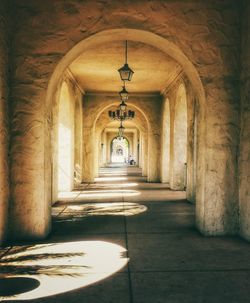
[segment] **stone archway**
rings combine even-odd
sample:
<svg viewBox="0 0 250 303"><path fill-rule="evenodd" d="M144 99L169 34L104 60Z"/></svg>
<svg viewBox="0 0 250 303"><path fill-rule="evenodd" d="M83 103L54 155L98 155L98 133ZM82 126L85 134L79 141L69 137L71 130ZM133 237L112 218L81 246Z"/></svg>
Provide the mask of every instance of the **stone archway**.
<svg viewBox="0 0 250 303"><path fill-rule="evenodd" d="M197 122L199 131L197 135L199 152L197 155L197 176L200 181L197 190L196 199L200 201L200 205L203 205L204 201L205 180L204 177L205 170L204 169L205 154L203 150L205 147L205 139L206 123L204 123L205 119L205 96L203 87L199 76L194 66L179 48L171 42L153 33L141 30L129 29L115 29L113 30L106 30L93 35L85 39L72 48L62 59L55 70L50 80L47 95L46 102L48 109L52 106L50 104L56 91L57 85L61 75L70 63L74 60L87 49L94 46L111 41L122 40L128 39L126 40L139 41L154 46L162 51L179 63L190 82L197 97L199 105L199 114L197 118ZM154 180L153 176L152 180Z"/></svg>
<svg viewBox="0 0 250 303"><path fill-rule="evenodd" d="M191 62L178 47L164 38L148 31L122 28L103 31L88 37L73 47L60 61L56 67L51 77L49 82L45 100L44 119L42 127L44 132L44 136L40 136L38 140L37 148L42 147L39 151L39 155L36 153L31 154L29 161L26 165L29 172L28 178L32 179L32 183L30 183L18 190L13 189L13 207L11 215L15 219L12 228L12 234L17 235L23 238L42 238L46 236L50 229L50 223L51 185L51 181L52 169L51 165L52 159L52 149L53 143L51 138L54 138L53 131L58 109L58 92L63 75L70 63L74 61L77 57L87 49L109 41L120 40L130 40L142 42L158 48L179 63L191 83L196 94L199 105L198 126L199 131L198 138L198 155L197 176L199 180L196 197L197 201L197 216L199 217L198 224L202 231L205 227L204 218L205 214L203 210L205 198L205 154L204 150L205 146L205 134L206 130L205 115L205 96L202 84L199 76L195 68ZM26 211L31 208L29 222L24 218ZM152 136L153 140L160 135L152 131ZM149 178L149 180L155 180L156 176L154 172ZM28 169L31 165L36 165L37 169ZM23 198L25 196L29 197L27 204ZM37 198L40 202L39 209L37 206ZM21 226L26 226L23 230L19 231ZM17 206L21 204L22 208ZM25 224L21 223L25 221Z"/></svg>
<svg viewBox="0 0 250 303"><path fill-rule="evenodd" d="M111 142L111 163L126 163L127 159L129 155L129 142L125 135L123 138L120 138L114 137Z"/></svg>
<svg viewBox="0 0 250 303"><path fill-rule="evenodd" d="M141 100L134 97L132 102L127 102L128 106L132 109L136 111L135 117L131 123L133 124L133 128L137 129L141 136L143 136L144 146L145 152L143 153L142 166L145 172L145 176L150 176L154 174L157 166L157 158L154 152L155 149L152 132L152 124L156 122L148 119L148 114L145 109L147 108L142 104ZM86 168L89 173L90 177L89 181L93 183L94 176L98 176L98 151L95 146L98 146L100 137L106 122L109 126L108 120L112 124L107 114L109 109L115 109L119 103L113 101L117 98L113 96L109 96L102 104L102 107L99 108L99 111L95 111L95 115L93 120L93 116L88 115L88 121L85 122L91 130L87 131L85 141L88 141L87 145L92 144L92 148L95 152L89 155L89 160ZM156 163L150 166L149 167L147 153L152 154L151 164L155 162ZM102 125L101 130L98 126L101 118ZM135 154L135 145L137 144L133 141L133 151ZM137 135L132 139L138 141ZM96 104L99 104L98 100L95 100ZM109 155L110 151L110 147L107 152ZM93 138L90 140L89 134ZM138 155L135 155L136 161ZM126 120L124 124L126 127ZM110 139L109 144L111 141L111 137ZM93 105L92 103L91 109ZM89 149L91 148L89 145Z"/></svg>

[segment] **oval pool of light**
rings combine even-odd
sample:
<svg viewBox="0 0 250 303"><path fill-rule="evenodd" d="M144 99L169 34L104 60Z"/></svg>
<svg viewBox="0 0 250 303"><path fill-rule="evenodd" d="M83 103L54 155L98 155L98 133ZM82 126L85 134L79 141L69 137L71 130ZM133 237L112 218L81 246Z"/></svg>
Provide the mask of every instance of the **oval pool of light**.
<svg viewBox="0 0 250 303"><path fill-rule="evenodd" d="M54 243L35 245L31 247L27 245L27 249L16 247L13 248L13 254L11 252L2 259L0 265L0 271L5 273L5 278L15 277L32 278L38 280L40 284L35 289L18 294L5 296L0 296L0 300L30 300L59 294L90 285L106 278L112 275L124 267L128 261L125 248L116 244L103 241L80 241L76 242Z"/></svg>

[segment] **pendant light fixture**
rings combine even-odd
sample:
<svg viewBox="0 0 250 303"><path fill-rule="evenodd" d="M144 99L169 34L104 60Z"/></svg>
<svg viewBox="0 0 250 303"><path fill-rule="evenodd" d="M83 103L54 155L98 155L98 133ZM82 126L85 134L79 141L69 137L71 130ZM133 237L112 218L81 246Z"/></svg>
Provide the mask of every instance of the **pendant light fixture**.
<svg viewBox="0 0 250 303"><path fill-rule="evenodd" d="M110 110L108 113L109 117L114 120L122 121L129 120L133 119L135 116L135 112L131 110L128 110L127 112L127 107L126 103L122 101L122 102L119 106L117 110L113 111Z"/></svg>
<svg viewBox="0 0 250 303"><path fill-rule="evenodd" d="M127 101L129 97L129 94L127 90L126 91L125 82L124 80L124 84L123 88L119 93L120 97L123 102Z"/></svg>
<svg viewBox="0 0 250 303"><path fill-rule="evenodd" d="M131 81L132 77L134 73L134 72L129 66L127 62L127 39L125 42L125 64L119 69L118 70L119 73L122 81Z"/></svg>
<svg viewBox="0 0 250 303"><path fill-rule="evenodd" d="M118 129L118 136L121 140L123 137L125 128L122 123L122 120L121 123Z"/></svg>
<svg viewBox="0 0 250 303"><path fill-rule="evenodd" d="M120 74L121 80L123 81L123 85L122 89L119 93L121 101L121 102L118 107L115 111L110 110L108 113L109 117L113 120L117 120L120 121L120 125L118 129L118 137L121 139L123 137L124 129L123 125L123 121L133 119L135 116L135 112L131 110L127 110L127 106L126 102L129 98L129 94L127 90L126 91L125 81L131 81L133 73L134 73L132 69L128 66L127 61L127 42L126 40L125 47L125 63L123 67L118 70Z"/></svg>
<svg viewBox="0 0 250 303"><path fill-rule="evenodd" d="M123 100L122 102L119 106L120 111L125 112L127 107L127 105Z"/></svg>

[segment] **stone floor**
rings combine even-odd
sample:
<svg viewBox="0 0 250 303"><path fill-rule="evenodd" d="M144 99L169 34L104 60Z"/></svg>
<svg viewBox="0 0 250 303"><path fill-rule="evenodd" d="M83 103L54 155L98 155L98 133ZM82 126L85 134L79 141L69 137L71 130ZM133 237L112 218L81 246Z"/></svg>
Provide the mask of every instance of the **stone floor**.
<svg viewBox="0 0 250 303"><path fill-rule="evenodd" d="M0 253L0 301L58 302L119 303L225 303L245 303L250 301L250 245L239 238L233 237L205 238L195 229L194 218L194 206L185 201L185 192L170 191L164 184L147 184L136 167L113 167L102 169L94 184L83 184L76 190L70 193L61 193L59 201L53 208L52 233L48 239L40 243L29 243L1 248Z"/></svg>

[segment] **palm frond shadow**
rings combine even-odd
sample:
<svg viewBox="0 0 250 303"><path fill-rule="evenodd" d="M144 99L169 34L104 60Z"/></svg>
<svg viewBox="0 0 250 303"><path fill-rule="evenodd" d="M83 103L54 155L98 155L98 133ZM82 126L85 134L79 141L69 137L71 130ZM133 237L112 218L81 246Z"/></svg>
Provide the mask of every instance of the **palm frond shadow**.
<svg viewBox="0 0 250 303"><path fill-rule="evenodd" d="M15 262L30 261L42 260L47 259L52 259L67 258L79 256L83 256L86 254L82 253L42 253L44 254L39 254L25 255L16 257L12 256L8 256L8 258L0 260L0 265L3 264Z"/></svg>
<svg viewBox="0 0 250 303"><path fill-rule="evenodd" d="M114 203L110 203L107 206L99 205L99 203L87 203L89 204L76 203L68 204L68 207L78 207L77 209L73 209L67 210L59 215L61 216L56 216L52 219L55 221L79 221L87 217L100 216L125 216L137 214L144 212L146 206L142 205L133 203L128 203L124 204L124 202L116 202Z"/></svg>
<svg viewBox="0 0 250 303"><path fill-rule="evenodd" d="M88 268L87 266L68 266L70 265L64 266L59 265L57 266L41 266L37 265L23 266L7 265L3 265L3 267L0 263L0 269L1 273L9 277L13 276L22 275L30 275L28 276L37 275L58 276L62 276L75 277L82 276L82 274L79 274L79 269L83 267Z"/></svg>
<svg viewBox="0 0 250 303"><path fill-rule="evenodd" d="M67 258L81 257L85 255L85 253L49 253L35 254L29 253L37 248L33 246L22 246L20 247L14 247L4 258L0 259L0 272L3 276L7 276L9 277L19 275L36 275L59 276L68 276L72 277L83 276L79 273L82 268L90 268L89 266L79 265L40 265L32 264L32 262L36 262L40 260L49 260ZM43 248L53 245L51 244L41 245L40 244L39 249L43 247ZM22 264L22 262L26 262L30 261L31 265ZM22 253L24 255L16 255Z"/></svg>

